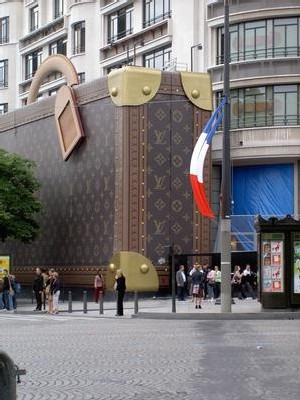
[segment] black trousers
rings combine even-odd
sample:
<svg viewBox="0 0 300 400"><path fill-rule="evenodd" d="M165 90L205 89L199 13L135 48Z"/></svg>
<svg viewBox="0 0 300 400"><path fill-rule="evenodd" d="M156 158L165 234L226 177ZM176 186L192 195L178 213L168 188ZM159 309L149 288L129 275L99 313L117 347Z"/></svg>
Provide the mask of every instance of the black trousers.
<svg viewBox="0 0 300 400"><path fill-rule="evenodd" d="M35 292L36 300L36 304L37 302L36 308L37 310L41 310L42 308L42 293L40 292Z"/></svg>
<svg viewBox="0 0 300 400"><path fill-rule="evenodd" d="M117 315L122 316L123 314L123 301L125 293L126 292L122 292L118 291L117 294Z"/></svg>

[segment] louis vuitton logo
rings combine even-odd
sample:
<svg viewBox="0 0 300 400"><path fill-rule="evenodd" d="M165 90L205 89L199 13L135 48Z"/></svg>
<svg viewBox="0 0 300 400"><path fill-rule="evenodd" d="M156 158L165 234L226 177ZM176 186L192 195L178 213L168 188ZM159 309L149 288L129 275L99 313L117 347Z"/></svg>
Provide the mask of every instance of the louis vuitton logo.
<svg viewBox="0 0 300 400"><path fill-rule="evenodd" d="M154 189L159 190L165 190L166 188L165 181L166 183L166 176L164 175L162 176L154 175L155 182L155 186Z"/></svg>
<svg viewBox="0 0 300 400"><path fill-rule="evenodd" d="M166 144L166 142L165 138L166 132L164 131L155 130L154 132L156 137L155 144L164 145Z"/></svg>
<svg viewBox="0 0 300 400"><path fill-rule="evenodd" d="M154 220L155 230L154 234L157 235L165 235L165 229L166 221L162 221Z"/></svg>

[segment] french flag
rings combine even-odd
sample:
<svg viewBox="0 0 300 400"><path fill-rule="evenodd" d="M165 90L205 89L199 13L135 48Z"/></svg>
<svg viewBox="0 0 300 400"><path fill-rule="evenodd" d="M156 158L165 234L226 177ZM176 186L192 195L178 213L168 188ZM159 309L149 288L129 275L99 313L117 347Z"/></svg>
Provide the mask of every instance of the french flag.
<svg viewBox="0 0 300 400"><path fill-rule="evenodd" d="M197 141L193 151L190 166L190 180L194 196L195 201L197 205L199 211L202 215L214 219L214 214L211 209L205 194L205 191L203 179L203 174L205 158L209 147L211 143L213 136L222 120L223 116L223 112L221 112L222 107L227 103L227 99L224 97L216 109L211 116L204 128L200 136Z"/></svg>

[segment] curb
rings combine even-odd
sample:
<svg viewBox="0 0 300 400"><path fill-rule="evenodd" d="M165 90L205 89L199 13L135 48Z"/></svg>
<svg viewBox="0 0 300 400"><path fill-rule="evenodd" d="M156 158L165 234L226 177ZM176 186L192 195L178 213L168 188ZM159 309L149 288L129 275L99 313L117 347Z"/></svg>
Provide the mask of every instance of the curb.
<svg viewBox="0 0 300 400"><path fill-rule="evenodd" d="M131 318L144 319L173 320L292 320L296 320L300 319L300 312L272 312L250 313L204 313L200 314L192 313L154 313L140 312L137 314L133 314Z"/></svg>

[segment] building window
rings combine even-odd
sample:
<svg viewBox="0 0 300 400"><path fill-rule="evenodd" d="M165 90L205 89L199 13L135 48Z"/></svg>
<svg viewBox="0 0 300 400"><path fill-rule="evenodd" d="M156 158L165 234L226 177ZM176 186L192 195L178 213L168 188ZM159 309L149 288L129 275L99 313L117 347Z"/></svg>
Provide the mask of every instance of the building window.
<svg viewBox="0 0 300 400"><path fill-rule="evenodd" d="M55 19L63 15L64 11L64 0L54 0L54 19Z"/></svg>
<svg viewBox="0 0 300 400"><path fill-rule="evenodd" d="M298 125L300 124L300 85L276 85L274 86L266 86L247 88L235 89L230 92L231 120L231 129L252 127ZM218 94L219 100L222 95Z"/></svg>
<svg viewBox="0 0 300 400"><path fill-rule="evenodd" d="M123 8L112 14L108 18L108 44L122 38L132 33L133 31L133 18L132 20L133 12L133 7L131 4L129 7Z"/></svg>
<svg viewBox="0 0 300 400"><path fill-rule="evenodd" d="M39 49L25 56L25 79L29 79L33 77L35 73L42 61L42 49Z"/></svg>
<svg viewBox="0 0 300 400"><path fill-rule="evenodd" d="M38 29L38 16L39 18L38 6L35 6L29 10L30 20L30 31L34 31L34 30Z"/></svg>
<svg viewBox="0 0 300 400"><path fill-rule="evenodd" d="M73 25L73 54L77 54L85 52L85 22L83 21Z"/></svg>
<svg viewBox="0 0 300 400"><path fill-rule="evenodd" d="M1 103L0 106L0 115L1 115L8 112L8 103Z"/></svg>
<svg viewBox="0 0 300 400"><path fill-rule="evenodd" d="M230 61L234 62L238 61L255 59L268 58L296 57L300 56L300 17L294 17L292 18L283 18L262 20L242 23L230 26ZM217 64L222 64L224 61L224 28L218 28L217 41Z"/></svg>
<svg viewBox="0 0 300 400"><path fill-rule="evenodd" d="M153 52L145 54L144 57L144 61L143 66L149 68L163 69L166 64L170 62L171 56L171 47L166 47L162 49L154 50Z"/></svg>
<svg viewBox="0 0 300 400"><path fill-rule="evenodd" d="M144 0L144 10L143 23L143 27L147 27L152 25L165 19L170 18L171 14L171 11L170 0Z"/></svg>
<svg viewBox="0 0 300 400"><path fill-rule="evenodd" d="M78 73L78 76L79 84L85 83L85 72L80 72L82 73Z"/></svg>
<svg viewBox="0 0 300 400"><path fill-rule="evenodd" d="M8 43L9 41L9 17L2 17L4 18L0 18L0 44Z"/></svg>
<svg viewBox="0 0 300 400"><path fill-rule="evenodd" d="M0 60L0 88L7 88L8 86L8 60Z"/></svg>
<svg viewBox="0 0 300 400"><path fill-rule="evenodd" d="M63 38L54 42L49 45L49 55L61 54L66 55L67 53L67 38Z"/></svg>

